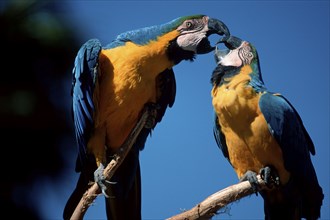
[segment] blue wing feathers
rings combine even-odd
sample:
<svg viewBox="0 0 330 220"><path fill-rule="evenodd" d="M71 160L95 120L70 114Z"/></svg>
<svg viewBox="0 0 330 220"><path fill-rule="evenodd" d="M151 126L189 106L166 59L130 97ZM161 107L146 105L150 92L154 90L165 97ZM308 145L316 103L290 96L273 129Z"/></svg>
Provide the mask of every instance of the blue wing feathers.
<svg viewBox="0 0 330 220"><path fill-rule="evenodd" d="M310 157L310 153L315 154L315 149L313 143L305 128L299 115L292 105L283 96L275 95L271 93L265 93L260 97L259 106L268 124L270 131L280 146L283 153L285 166L288 171L295 173L300 176L304 176L309 169L313 169Z"/></svg>
<svg viewBox="0 0 330 220"><path fill-rule="evenodd" d="M309 135L305 127L304 125L303 127L303 122L300 116L296 110L293 106L285 97L281 96L287 103L290 106L294 113L297 118L297 120L301 126L302 130L303 133L305 138L306 144L308 147L309 152L313 155L315 155L315 147L310 136Z"/></svg>
<svg viewBox="0 0 330 220"><path fill-rule="evenodd" d="M280 146L283 154L285 168L291 173L291 179L297 188L298 187L302 193L302 216L307 218L314 219L315 216L320 216L320 208L324 197L322 189L319 185L314 167L310 157L310 153L314 155L315 153L315 147L305 127L304 126L301 118L296 110L288 100L282 96L276 95L269 93L265 93L260 97L259 106L267 122L271 132Z"/></svg>
<svg viewBox="0 0 330 220"><path fill-rule="evenodd" d="M226 143L225 137L221 130L221 127L218 121L218 119L217 115L215 115L214 126L213 131L214 137L218 146L222 152L224 156L229 162L230 164L230 160L228 150Z"/></svg>
<svg viewBox="0 0 330 220"><path fill-rule="evenodd" d="M73 97L72 102L73 117L75 128L75 132L78 146L79 162L77 161L76 171L79 171L86 162L88 158L87 149L87 141L92 128L93 122L93 115L95 108L93 102L93 96L95 81L97 74L98 60L99 54L102 48L99 40L95 39L91 39L84 44L80 49L77 54L73 70L72 97Z"/></svg>

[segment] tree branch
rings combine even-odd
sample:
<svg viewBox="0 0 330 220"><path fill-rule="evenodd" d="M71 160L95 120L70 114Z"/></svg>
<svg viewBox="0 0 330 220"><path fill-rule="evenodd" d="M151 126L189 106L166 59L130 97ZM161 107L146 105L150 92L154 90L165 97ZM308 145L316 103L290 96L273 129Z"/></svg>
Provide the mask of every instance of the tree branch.
<svg viewBox="0 0 330 220"><path fill-rule="evenodd" d="M244 181L221 190L211 195L191 209L189 210L169 218L166 220L194 220L209 219L216 215L218 210L235 201L254 193L252 187L248 181ZM259 185L258 192L266 187L265 182L261 179L260 175L257 176Z"/></svg>
<svg viewBox="0 0 330 220"><path fill-rule="evenodd" d="M184 220L209 219L216 215L218 210L233 202L245 197L254 193L249 181L245 181L240 183L230 186L211 195L191 209L189 210L169 218L166 220ZM124 160L126 156L135 142L140 132L146 124L148 118L150 114L150 109L146 108L137 124L132 131L122 146L104 170L104 173L103 173L107 180L110 180L114 173ZM82 220L87 210L99 194L101 194L101 191L97 183L94 183L84 194L77 206L75 210L70 219L73 220ZM265 183L258 174L258 181L259 185L258 192L266 187Z"/></svg>
<svg viewBox="0 0 330 220"><path fill-rule="evenodd" d="M107 180L110 180L114 173L124 160L126 156L135 142L138 136L145 125L150 114L150 108L146 107L136 126L135 126L122 146L114 156L114 158L112 159L104 170L103 174ZM70 219L73 220L82 220L87 210L99 194L101 194L101 191L97 183L94 183L84 194L81 199L76 208Z"/></svg>

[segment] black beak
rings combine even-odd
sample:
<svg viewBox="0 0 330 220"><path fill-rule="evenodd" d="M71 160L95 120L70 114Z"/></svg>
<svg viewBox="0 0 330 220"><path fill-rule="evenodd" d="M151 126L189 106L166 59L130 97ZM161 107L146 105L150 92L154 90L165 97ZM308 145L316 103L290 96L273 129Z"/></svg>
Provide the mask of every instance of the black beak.
<svg viewBox="0 0 330 220"><path fill-rule="evenodd" d="M215 48L215 57L216 63L217 63L227 55L230 51L235 49L241 46L241 45L243 41L239 38L234 36L230 36L226 41L219 40L217 44L220 43L224 43L225 45L228 49L223 50L219 50L217 46Z"/></svg>
<svg viewBox="0 0 330 220"><path fill-rule="evenodd" d="M219 41L225 42L230 36L230 32L226 25L222 22L219 20L213 18L209 18L208 22L208 26L209 30L208 33L209 35L213 34L217 34L221 36L225 36Z"/></svg>
<svg viewBox="0 0 330 220"><path fill-rule="evenodd" d="M217 43L224 43L227 48L231 50L238 48L242 43L243 41L239 38L234 36L230 36L226 41L221 40Z"/></svg>
<svg viewBox="0 0 330 220"><path fill-rule="evenodd" d="M219 40L219 42L224 42L228 40L230 36L230 34L229 30L225 24L219 20L213 18L209 18L208 22L208 26L207 37L213 34L217 34L224 37ZM206 38L199 43L199 44L197 48L197 54L203 54L208 53L215 49L215 47L211 46L209 40Z"/></svg>
<svg viewBox="0 0 330 220"><path fill-rule="evenodd" d="M223 40L218 41L218 43L224 43L225 45L228 49L223 50L219 50L218 46L215 47L215 54L214 52L216 63L217 63L223 59L230 51L235 49L241 46L241 45L243 41L239 38L234 36L230 36L226 41L221 41Z"/></svg>

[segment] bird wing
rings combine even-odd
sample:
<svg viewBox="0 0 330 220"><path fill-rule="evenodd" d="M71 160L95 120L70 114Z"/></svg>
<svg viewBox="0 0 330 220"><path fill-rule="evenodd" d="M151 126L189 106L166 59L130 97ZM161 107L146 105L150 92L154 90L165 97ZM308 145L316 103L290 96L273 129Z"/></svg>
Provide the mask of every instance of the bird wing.
<svg viewBox="0 0 330 220"><path fill-rule="evenodd" d="M157 105L156 109L156 113L155 124L151 127L153 128L143 128L140 133L136 141L135 145L136 145L138 149L142 150L144 147L146 140L148 136L159 122L161 122L162 119L168 107L172 107L175 101L176 91L176 82L174 73L172 68L168 69L168 68L159 74L156 80L157 99L155 104Z"/></svg>
<svg viewBox="0 0 330 220"><path fill-rule="evenodd" d="M313 142L308 134L298 113L289 101L281 95L277 95L270 93L264 93L261 97L259 103L260 109L266 120L271 133L280 146L283 154L285 166L288 171L299 175L300 176L304 176L309 169L311 169L310 154L315 154L315 150Z"/></svg>
<svg viewBox="0 0 330 220"><path fill-rule="evenodd" d="M78 148L78 157L77 162L76 171L80 171L81 167L85 164L88 159L94 159L88 156L87 148L87 144L92 127L93 123L93 116L95 109L93 101L93 94L95 85L95 81L98 74L98 62L99 54L101 50L101 44L99 40L95 39L91 39L81 46L76 57L73 70L72 93L72 108L75 132Z"/></svg>
<svg viewBox="0 0 330 220"><path fill-rule="evenodd" d="M157 82L158 96L157 101L156 101L160 106L159 110L158 110L156 122L160 122L166 111L167 107L172 107L175 101L176 91L176 82L174 73L172 68L168 69L165 69L162 73L161 72L157 78Z"/></svg>
<svg viewBox="0 0 330 220"><path fill-rule="evenodd" d="M229 156L228 149L226 142L225 137L222 131L221 130L221 125L219 123L218 117L215 113L215 117L213 131L214 137L218 146L222 152L225 158L231 163L230 160Z"/></svg>
<svg viewBox="0 0 330 220"><path fill-rule="evenodd" d="M280 95L269 93L264 93L259 100L259 107L267 122L270 132L276 140L280 146L282 151L285 168L291 173L291 180L289 183L293 183L295 189L300 191L302 195L301 207L302 217L309 219L317 219L320 215L320 209L324 196L321 188L318 182L316 173L309 154L315 155L315 147L298 113L291 103L287 99ZM293 192L291 192L291 196L295 196ZM288 190L284 191L288 194Z"/></svg>

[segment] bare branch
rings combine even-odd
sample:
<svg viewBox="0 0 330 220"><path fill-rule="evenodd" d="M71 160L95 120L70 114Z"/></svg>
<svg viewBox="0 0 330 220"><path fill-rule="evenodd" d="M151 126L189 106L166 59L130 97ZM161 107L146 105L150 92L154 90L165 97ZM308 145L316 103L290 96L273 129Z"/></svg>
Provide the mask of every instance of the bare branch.
<svg viewBox="0 0 330 220"><path fill-rule="evenodd" d="M137 124L133 129L128 137L122 146L104 170L103 174L109 181L114 174L114 173L124 160L126 156L135 142L138 136L145 125L148 118L150 109L146 107ZM84 194L77 206L75 210L70 219L73 220L82 220L87 210L99 194L101 194L101 191L97 183L94 183Z"/></svg>
<svg viewBox="0 0 330 220"><path fill-rule="evenodd" d="M209 219L216 215L218 210L233 202L245 197L254 193L253 189L248 181L244 181L221 190L211 195L191 209L189 210L169 218L166 220L194 220ZM265 182L261 178L259 174L258 177L259 186L258 190L260 191L266 187Z"/></svg>
<svg viewBox="0 0 330 220"><path fill-rule="evenodd" d="M211 195L191 209L189 210L169 218L166 220L186 220L205 219L209 219L216 215L218 210L219 210L227 205L244 197L250 195L254 193L249 181L245 181L240 183L230 186ZM107 166L104 171L104 175L106 179L110 180L116 170L121 164L135 142L140 132L145 125L150 113L150 109L145 109L139 121L126 140L123 145L119 150L114 157ZM71 217L71 220L82 220L87 210L99 194L101 194L101 191L97 183L94 183L84 194ZM264 182L258 174L259 189L258 187L259 191L265 188L266 186Z"/></svg>

